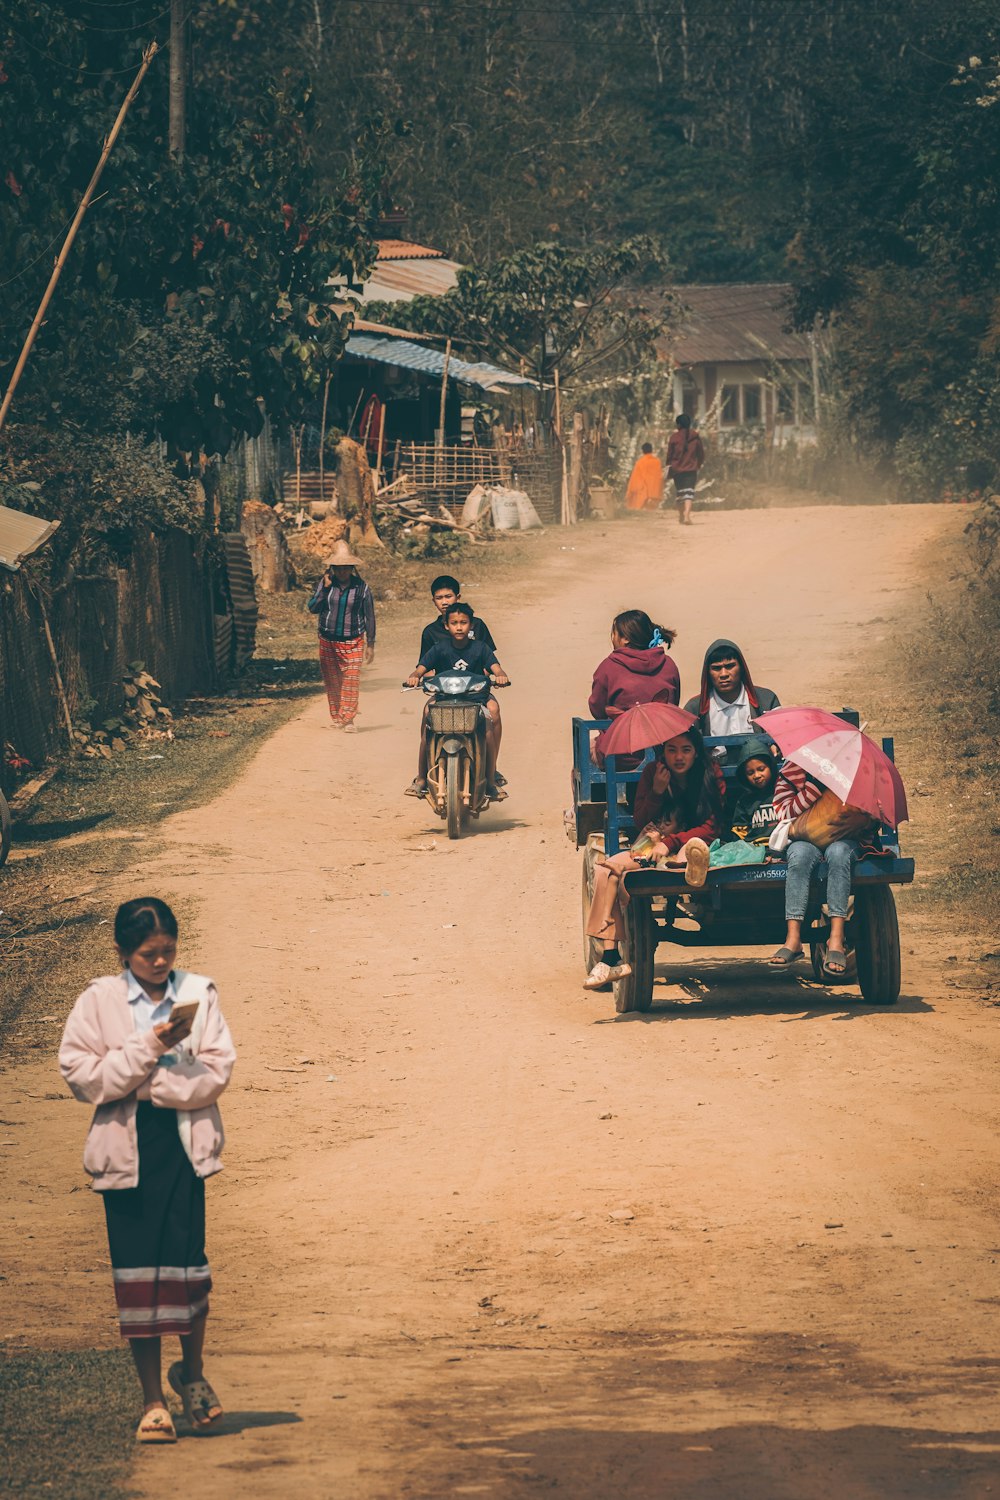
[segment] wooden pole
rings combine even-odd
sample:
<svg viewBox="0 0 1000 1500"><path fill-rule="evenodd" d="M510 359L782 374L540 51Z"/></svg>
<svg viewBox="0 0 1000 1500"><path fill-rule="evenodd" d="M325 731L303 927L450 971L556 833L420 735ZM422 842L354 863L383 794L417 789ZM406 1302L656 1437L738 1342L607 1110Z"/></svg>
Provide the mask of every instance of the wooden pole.
<svg viewBox="0 0 1000 1500"><path fill-rule="evenodd" d="M71 714L47 613L41 591L32 591L40 609L45 635L53 669L58 695L64 718L70 750L74 749L73 726Z"/></svg>
<svg viewBox="0 0 1000 1500"><path fill-rule="evenodd" d="M451 339L447 338L444 356L439 411L439 422L438 426L439 444L443 449L445 445L445 417L448 376L452 345Z"/></svg>
<svg viewBox="0 0 1000 1500"><path fill-rule="evenodd" d="M18 384L80 226L134 99L153 58L159 49L154 41L147 47L139 70L123 102L90 181L80 201L17 362L0 410L0 430L4 424Z"/></svg>
<svg viewBox="0 0 1000 1500"><path fill-rule="evenodd" d="M376 494L382 486L382 469L386 424L387 402L383 402L381 408L381 418L378 442L376 466L374 480Z"/></svg>
<svg viewBox="0 0 1000 1500"><path fill-rule="evenodd" d="M365 393L362 387L358 397L345 435L349 438L360 406Z"/></svg>
<svg viewBox="0 0 1000 1500"><path fill-rule="evenodd" d="M170 0L169 65L168 142L170 155L178 161L183 160L186 141L186 0Z"/></svg>
<svg viewBox="0 0 1000 1500"><path fill-rule="evenodd" d="M320 500L325 502L325 483L324 460L329 388L332 378L332 371L327 374L324 387L321 421L319 455Z"/></svg>

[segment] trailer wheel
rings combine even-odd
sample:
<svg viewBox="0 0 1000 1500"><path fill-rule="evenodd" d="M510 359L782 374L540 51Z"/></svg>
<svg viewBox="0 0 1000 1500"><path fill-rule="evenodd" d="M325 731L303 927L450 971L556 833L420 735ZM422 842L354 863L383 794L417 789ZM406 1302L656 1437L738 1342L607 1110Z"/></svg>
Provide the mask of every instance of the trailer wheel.
<svg viewBox="0 0 1000 1500"><path fill-rule="evenodd" d="M594 888L594 859L598 849L588 841L583 853L582 868L582 921L583 957L586 974L589 974L594 965L600 961L603 949L599 941L589 936L586 930Z"/></svg>
<svg viewBox="0 0 1000 1500"><path fill-rule="evenodd" d="M635 897L628 901L624 910L624 938L620 946L623 960L630 965L631 973L614 983L616 1011L621 1014L637 1011L646 1013L652 1005L654 958L656 944L650 897Z"/></svg>
<svg viewBox="0 0 1000 1500"><path fill-rule="evenodd" d="M900 946L897 913L892 889L887 885L870 887L856 892L853 924L858 976L862 996L871 1005L889 1005L896 1002L900 989Z"/></svg>

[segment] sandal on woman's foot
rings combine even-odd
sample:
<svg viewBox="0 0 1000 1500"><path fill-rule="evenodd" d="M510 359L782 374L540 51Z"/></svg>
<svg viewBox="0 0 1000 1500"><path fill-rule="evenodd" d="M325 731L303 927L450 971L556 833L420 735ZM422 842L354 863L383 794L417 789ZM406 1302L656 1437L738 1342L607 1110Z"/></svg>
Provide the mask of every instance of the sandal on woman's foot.
<svg viewBox="0 0 1000 1500"><path fill-rule="evenodd" d="M787 967L804 957L804 949L793 950L786 946L782 946L768 961L769 966L780 968Z"/></svg>
<svg viewBox="0 0 1000 1500"><path fill-rule="evenodd" d="M205 1429L219 1420L223 1414L221 1402L208 1382L202 1379L185 1383L182 1377L183 1365L179 1361L170 1366L168 1373L169 1384L182 1401L186 1417L194 1429Z"/></svg>
<svg viewBox="0 0 1000 1500"><path fill-rule="evenodd" d="M823 963L823 972L833 977L841 977L845 974L847 965L847 955L841 950L828 950Z"/></svg>
<svg viewBox="0 0 1000 1500"><path fill-rule="evenodd" d="M175 1443L178 1435L169 1412L164 1406L157 1406L144 1413L136 1431L136 1440L141 1443L149 1444L158 1443Z"/></svg>
<svg viewBox="0 0 1000 1500"><path fill-rule="evenodd" d="M416 777L405 790L404 795L421 798L426 796L428 788L426 780Z"/></svg>

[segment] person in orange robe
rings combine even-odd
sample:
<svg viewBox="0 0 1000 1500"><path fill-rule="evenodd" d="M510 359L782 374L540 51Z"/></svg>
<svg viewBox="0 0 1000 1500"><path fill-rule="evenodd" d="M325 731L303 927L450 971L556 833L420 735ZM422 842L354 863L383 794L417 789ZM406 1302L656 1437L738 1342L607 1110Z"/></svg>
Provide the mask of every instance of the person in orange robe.
<svg viewBox="0 0 1000 1500"><path fill-rule="evenodd" d="M663 471L660 459L654 454L652 444L645 442L642 446L642 454L635 464L628 483L625 500L625 508L633 511L656 510L662 502L664 481Z"/></svg>

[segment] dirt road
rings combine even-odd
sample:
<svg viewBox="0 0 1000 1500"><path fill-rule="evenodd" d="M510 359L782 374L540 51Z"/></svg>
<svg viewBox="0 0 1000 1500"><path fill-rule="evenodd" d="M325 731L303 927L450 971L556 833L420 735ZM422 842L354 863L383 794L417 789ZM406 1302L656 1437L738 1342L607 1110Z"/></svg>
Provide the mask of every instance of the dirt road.
<svg viewBox="0 0 1000 1500"><path fill-rule="evenodd" d="M207 807L171 820L166 855L133 879L197 911L184 957L216 975L241 1056L227 1104L227 1170L209 1186L215 1380L231 1411L226 1435L137 1457L137 1492L226 1500L244 1489L258 1500L525 1495L732 1500L981 1496L1000 1492L1000 1424L997 1415L996 1029L991 1016L946 987L941 960L961 949L962 935L928 936L904 915L904 996L887 1012L761 966L761 952L661 967L651 1014L615 1019L610 997L582 992L577 855L563 835L570 715L581 709L615 609L637 604L682 632L676 649L686 696L708 638L725 633L743 643L756 677L786 701L866 702L873 640L921 597L920 554L962 523L955 510L916 508L715 514L685 532L655 516L550 538L522 587L465 588L496 630L514 686L503 701L511 798L457 845L402 789L411 776L419 703L397 687L414 654L410 633L385 640L363 696L363 731L352 740L327 731L319 700L269 742L240 783ZM17 1136L18 1183L20 1320L31 1342L112 1343L114 1326L98 1206L76 1187L85 1112L55 1098L55 1077L35 1066L19 1074L9 1110L34 1128ZM864 536L871 570L848 567L844 531ZM66 1280L54 1307L50 1270Z"/></svg>

